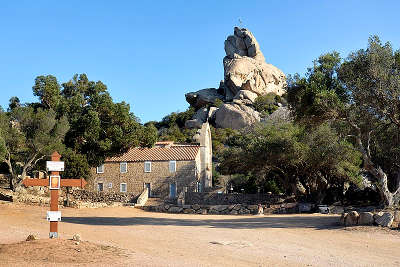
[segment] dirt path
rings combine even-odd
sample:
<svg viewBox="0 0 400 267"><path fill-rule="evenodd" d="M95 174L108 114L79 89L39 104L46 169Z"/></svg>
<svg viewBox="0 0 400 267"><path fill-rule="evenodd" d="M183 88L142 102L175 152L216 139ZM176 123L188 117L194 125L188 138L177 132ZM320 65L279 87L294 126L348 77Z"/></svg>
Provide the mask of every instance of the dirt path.
<svg viewBox="0 0 400 267"><path fill-rule="evenodd" d="M120 248L126 252L114 259L108 255L99 261L104 265L169 266L400 266L400 231L387 231L374 227L343 228L336 226L338 216L322 215L285 215L263 216L196 215L152 213L128 207L118 207L116 208L86 209L81 210L66 208L62 209L63 222L59 226L61 239L69 239L76 233L80 233L83 240L100 245ZM19 204L0 204L0 244L9 244L22 241L31 233L37 233L40 238L47 239L49 225L45 218L47 207L30 206ZM86 252L87 265L100 265L93 262L93 257L100 257ZM7 265L5 259L0 259L0 264ZM13 264L19 262L14 258ZM0 254L7 258L7 254Z"/></svg>

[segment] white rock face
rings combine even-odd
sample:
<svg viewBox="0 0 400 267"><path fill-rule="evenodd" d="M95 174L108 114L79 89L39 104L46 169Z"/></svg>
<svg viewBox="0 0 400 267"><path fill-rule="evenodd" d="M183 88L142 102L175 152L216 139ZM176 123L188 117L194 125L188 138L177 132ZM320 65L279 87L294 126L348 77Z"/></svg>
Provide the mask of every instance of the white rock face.
<svg viewBox="0 0 400 267"><path fill-rule="evenodd" d="M226 56L223 61L224 69L224 82L234 95L240 90L248 90L260 95L266 94L272 92L278 95L285 94L286 78L283 72L274 66L265 62L264 56L260 49L259 45L252 33L248 30L235 27L234 31L234 35L228 36L225 42L225 48Z"/></svg>
<svg viewBox="0 0 400 267"><path fill-rule="evenodd" d="M260 121L260 116L258 112L248 106L236 104L224 104L217 110L215 115L216 117L215 121L216 127L220 128L224 128L239 129L249 126L255 123Z"/></svg>

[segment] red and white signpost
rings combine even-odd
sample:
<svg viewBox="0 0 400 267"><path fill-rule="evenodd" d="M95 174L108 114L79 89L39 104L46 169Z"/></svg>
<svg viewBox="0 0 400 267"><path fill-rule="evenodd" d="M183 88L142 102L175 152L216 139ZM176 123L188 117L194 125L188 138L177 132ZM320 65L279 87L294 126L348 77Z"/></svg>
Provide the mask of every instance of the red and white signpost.
<svg viewBox="0 0 400 267"><path fill-rule="evenodd" d="M61 213L58 209L59 189L62 187L79 187L83 188L87 183L83 178L77 179L60 179L59 171L64 171L64 162L60 162L61 155L55 151L51 156L51 161L46 162L47 168L50 173L50 179L32 179L28 178L23 180L23 184L26 186L49 186L50 190L50 210L47 214L47 218L50 222L50 229L49 238L58 238L58 222L61 221Z"/></svg>

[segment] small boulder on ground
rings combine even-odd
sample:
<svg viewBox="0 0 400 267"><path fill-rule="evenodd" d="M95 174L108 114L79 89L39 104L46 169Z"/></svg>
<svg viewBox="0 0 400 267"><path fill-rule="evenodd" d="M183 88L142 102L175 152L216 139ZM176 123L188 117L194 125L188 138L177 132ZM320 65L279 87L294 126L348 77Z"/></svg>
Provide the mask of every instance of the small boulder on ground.
<svg viewBox="0 0 400 267"><path fill-rule="evenodd" d="M390 212L381 212L379 213L374 215L374 219L376 224L381 226L384 227L391 227L394 219L393 213L392 215Z"/></svg>
<svg viewBox="0 0 400 267"><path fill-rule="evenodd" d="M359 221L359 225L373 225L374 221L374 217L373 219L374 214L371 212L361 212L360 214Z"/></svg>
<svg viewBox="0 0 400 267"><path fill-rule="evenodd" d="M348 213L345 219L345 226L353 226L358 224L359 219L359 215L357 211L352 211Z"/></svg>
<svg viewBox="0 0 400 267"><path fill-rule="evenodd" d="M79 234L74 234L72 238L73 241L79 242L83 239L81 239L81 235Z"/></svg>
<svg viewBox="0 0 400 267"><path fill-rule="evenodd" d="M29 241L38 240L38 237L36 235L32 234L28 235L28 237L26 239L26 241Z"/></svg>

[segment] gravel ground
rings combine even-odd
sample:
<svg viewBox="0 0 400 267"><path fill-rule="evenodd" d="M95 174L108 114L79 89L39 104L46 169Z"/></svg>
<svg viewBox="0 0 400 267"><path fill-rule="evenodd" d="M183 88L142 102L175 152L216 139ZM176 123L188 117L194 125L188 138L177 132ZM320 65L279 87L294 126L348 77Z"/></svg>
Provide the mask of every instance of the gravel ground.
<svg viewBox="0 0 400 267"><path fill-rule="evenodd" d="M375 227L360 227L342 228L337 225L338 216L314 214L306 215L239 216L221 215L199 215L152 213L128 207L121 207L90 209L80 209L62 208L62 221L59 225L60 240L48 240L49 223L45 219L47 207L42 207L2 202L0 206L0 244L10 244L0 246L0 265L5 266L62 266L75 265L96 266L124 266L128 265L141 266L400 266L400 235L398 230L386 230ZM77 245L68 240L78 232L84 241ZM40 241L22 242L31 232L39 236ZM80 247L78 253L74 246Z"/></svg>

